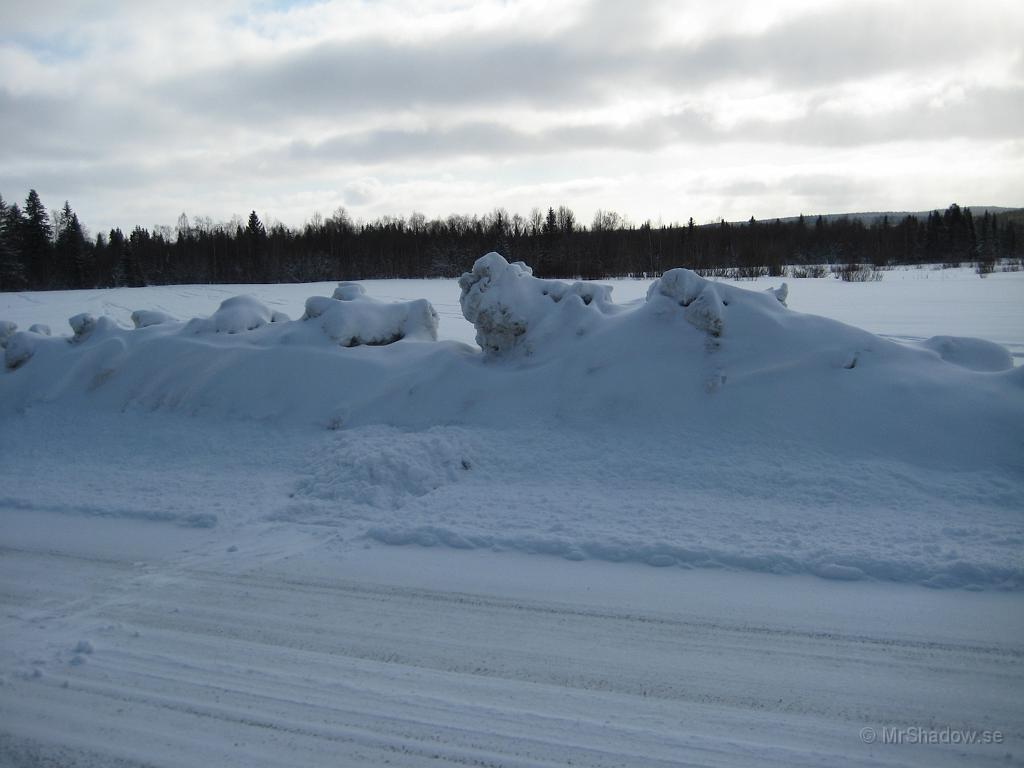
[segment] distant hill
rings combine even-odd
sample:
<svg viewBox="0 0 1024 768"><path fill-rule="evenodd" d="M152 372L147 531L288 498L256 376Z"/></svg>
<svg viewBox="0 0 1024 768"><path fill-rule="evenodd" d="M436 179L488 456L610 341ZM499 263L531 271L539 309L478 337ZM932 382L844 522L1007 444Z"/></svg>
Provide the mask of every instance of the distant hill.
<svg viewBox="0 0 1024 768"><path fill-rule="evenodd" d="M935 211L943 212L944 207L931 210L919 211L884 211L817 214L803 214L805 220L811 222L817 219L820 215L823 220L831 222L842 219L859 220L868 225L887 216L892 224L908 216L921 220L926 220L929 215ZM993 215L999 215L1001 219L1009 218L1017 223L1024 222L1024 208L1001 206L975 206L961 206L961 208L970 209L973 217L982 216L987 212ZM777 219L782 222L791 222L799 220L799 216L791 216ZM760 221L773 221L776 219L772 218Z"/></svg>

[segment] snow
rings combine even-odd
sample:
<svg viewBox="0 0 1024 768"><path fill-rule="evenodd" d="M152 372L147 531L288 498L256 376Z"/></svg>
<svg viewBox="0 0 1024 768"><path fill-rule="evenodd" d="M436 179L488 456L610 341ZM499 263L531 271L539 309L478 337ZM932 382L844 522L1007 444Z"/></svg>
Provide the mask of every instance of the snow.
<svg viewBox="0 0 1024 768"><path fill-rule="evenodd" d="M299 429L327 429L299 472L289 503L271 514L276 519L339 527L346 537L380 542L539 552L575 560L637 561L664 567L725 567L776 573L809 573L832 579L877 579L950 587L1017 589L1024 585L1018 526L1024 495L1018 472L1024 411L1024 369L1011 369L1005 349L984 340L944 338L919 344L896 343L853 327L786 308L780 290L747 290L674 269L649 285L646 298L616 305L607 286L540 280L527 267L488 253L460 281L462 303L485 352L436 339L437 315L427 300L380 302L356 284L340 284L332 297L312 297L301 319L272 321L272 310L250 296L225 300L211 317L125 329L107 317L75 316L73 345L64 338L14 333L6 351L8 373L0 379L0 409L10 416L47 404L98 413L153 413L268 420ZM8 483L8 505L62 508L65 502L37 489L41 479L24 472L27 484ZM216 514L150 510L150 515L188 525L215 525ZM76 502L82 510L103 509L104 499L89 500L76 490Z"/></svg>
<svg viewBox="0 0 1024 768"><path fill-rule="evenodd" d="M273 313L267 306L251 296L241 295L224 300L216 311L209 318L196 318L189 323L188 330L194 334L213 333L237 334L257 329L274 321Z"/></svg>
<svg viewBox="0 0 1024 768"><path fill-rule="evenodd" d="M135 328L142 328L165 323L174 322L175 318L166 313L154 310L137 310L131 313L131 320Z"/></svg>
<svg viewBox="0 0 1024 768"><path fill-rule="evenodd" d="M405 302L384 302L365 295L365 290L360 284L342 282L331 297L310 297L305 304L304 320L316 320L329 338L345 347L364 345L387 345L406 338L432 341L437 340L438 315L430 303L423 299Z"/></svg>
<svg viewBox="0 0 1024 768"><path fill-rule="evenodd" d="M0 381L0 643L0 764L218 765L419 764L429 760L505 765L705 763L723 765L1013 764L1020 761L1024 552L1024 374L1003 346L1021 342L1019 276L906 271L869 285L804 280L727 283L672 269L658 280L569 283L537 279L528 267L489 253L459 281L411 281L244 288L238 300L214 286L0 296L0 315L19 325L71 323L72 336L9 329ZM1006 744L904 748L860 741L861 727L1000 728ZM859 308L870 330L842 323ZM836 317L807 312L817 301Z"/></svg>
<svg viewBox="0 0 1024 768"><path fill-rule="evenodd" d="M5 366L9 369L14 369L31 358L35 350L35 335L30 332L15 332L6 339L4 356Z"/></svg>
<svg viewBox="0 0 1024 768"><path fill-rule="evenodd" d="M17 549L0 560L6 596L4 682L0 692L0 760L7 764L140 765L411 765L433 764L653 766L669 764L752 765L1013 765L1019 763L1022 615L1018 595L932 591L886 584L839 583L795 576L776 583L750 574L662 569L454 551L441 558L429 550L360 549L344 556L330 543L284 558L281 531L266 531L278 543L277 559L242 546L228 565L206 555L202 567L191 566L209 533L180 530L159 553L140 523L100 520L88 529L88 540L121 539L104 558L82 540L82 527L43 515L43 523L56 524L48 535L10 519ZM945 727L1000 730L1006 743L965 747L867 744L858 736L863 727ZM81 639L89 639L93 654L73 653Z"/></svg>
<svg viewBox="0 0 1024 768"><path fill-rule="evenodd" d="M846 283L835 279L785 278L793 294L786 301L794 310L835 319L890 338L918 341L937 335L984 338L1009 348L1019 363L1024 357L1024 272L996 272L981 280L972 268L942 269L924 266L886 269L880 282ZM62 329L71 315L84 311L113 318L121 325L132 327L131 311L147 307L180 318L209 315L224 298L250 293L269 307L293 317L301 316L305 300L312 295L333 295L337 282L303 284L243 285L185 285L42 292L0 293L0 320L14 321L23 329L38 321ZM369 295L389 301L406 301L423 298L429 301L439 314L438 338L474 344L475 329L463 316L458 299L461 292L456 279L427 279L423 280L369 280L361 283ZM599 282L612 287L617 303L626 304L644 298L652 279L612 279ZM764 279L721 282L757 290L779 287L780 279Z"/></svg>
<svg viewBox="0 0 1024 768"><path fill-rule="evenodd" d="M80 313L69 318L68 322L71 327L74 334L74 340L82 340L92 332L95 328L98 320L92 315L88 313Z"/></svg>
<svg viewBox="0 0 1024 768"><path fill-rule="evenodd" d="M1008 370L1013 367L1013 360L1008 350L1001 345L981 339L941 336L935 336L921 342L921 346L936 351L943 360L976 371L988 371L995 372Z"/></svg>
<svg viewBox="0 0 1024 768"><path fill-rule="evenodd" d="M612 313L617 309L611 300L611 288L600 284L574 283L570 285L560 281L539 279L532 276L532 268L521 262L509 263L499 254L492 252L480 258L469 272L459 278L460 302L464 317L474 325L476 342L487 353L503 355L516 351L531 355L536 345L549 337L574 333L581 336L592 326L595 315Z"/></svg>

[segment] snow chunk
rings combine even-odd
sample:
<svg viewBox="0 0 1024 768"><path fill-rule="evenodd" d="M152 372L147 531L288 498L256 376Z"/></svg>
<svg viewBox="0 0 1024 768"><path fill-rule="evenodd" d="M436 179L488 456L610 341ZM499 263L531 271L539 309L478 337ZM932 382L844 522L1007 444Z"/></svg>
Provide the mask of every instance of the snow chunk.
<svg viewBox="0 0 1024 768"><path fill-rule="evenodd" d="M405 302L383 302L367 296L362 286L355 283L340 283L332 297L311 297L306 301L303 321L318 320L323 331L330 339L345 347L364 345L387 345L403 339L436 341L439 317L431 303L424 299Z"/></svg>
<svg viewBox="0 0 1024 768"><path fill-rule="evenodd" d="M365 289L361 284L353 282L340 282L335 290L332 298L343 301L350 301L358 299L365 296Z"/></svg>
<svg viewBox="0 0 1024 768"><path fill-rule="evenodd" d="M105 315L96 317L88 313L82 313L69 318L68 322L74 332L74 336L69 340L73 343L79 343L94 338L105 337L112 332L119 330L118 324L111 318Z"/></svg>
<svg viewBox="0 0 1024 768"><path fill-rule="evenodd" d="M997 372L1013 369L1012 357L1006 348L996 343L976 338L945 336L936 336L921 342L922 346L935 352L945 361L971 370L983 372Z"/></svg>
<svg viewBox="0 0 1024 768"><path fill-rule="evenodd" d="M163 312L152 310L137 310L131 313L132 321L136 329L173 322L177 322L175 318Z"/></svg>
<svg viewBox="0 0 1024 768"><path fill-rule="evenodd" d="M675 268L667 271L648 288L647 299L649 303L657 294L677 301L683 307L689 306L700 294L710 282L690 270L681 268Z"/></svg>
<svg viewBox="0 0 1024 768"><path fill-rule="evenodd" d="M773 295L783 306L787 306L788 291L789 291L787 283L783 282L778 288L771 288L767 289L767 293Z"/></svg>
<svg viewBox="0 0 1024 768"><path fill-rule="evenodd" d="M73 341L80 341L87 337L95 328L98 320L92 315L88 313L81 313L71 317L68 322L74 333Z"/></svg>
<svg viewBox="0 0 1024 768"><path fill-rule="evenodd" d="M477 342L485 352L502 356L520 348L530 355L541 338L564 334L568 330L579 336L584 335L595 318L618 310L611 299L611 286L579 282L571 284L532 277L532 269L523 262L510 263L498 253L492 251L476 261L471 272L464 273L459 280L461 290L460 303L463 314L475 327Z"/></svg>
<svg viewBox="0 0 1024 768"><path fill-rule="evenodd" d="M650 286L647 296L648 302L668 299L674 301L684 308L684 316L690 324L714 337L721 336L724 325L724 309L726 305L720 296L715 284L686 269L676 268L666 272Z"/></svg>
<svg viewBox="0 0 1024 768"><path fill-rule="evenodd" d="M45 336L51 336L51 330L49 326L44 324L34 324L29 328L29 332Z"/></svg>
<svg viewBox="0 0 1024 768"><path fill-rule="evenodd" d="M23 364L31 358L35 352L37 342L39 335L29 332L16 332L7 339L4 351L4 361L6 368L13 370Z"/></svg>
<svg viewBox="0 0 1024 768"><path fill-rule="evenodd" d="M0 321L0 348L5 348L8 340L17 330L17 324L10 321Z"/></svg>
<svg viewBox="0 0 1024 768"><path fill-rule="evenodd" d="M224 300L214 314L205 319L197 318L189 322L188 327L194 334L213 333L221 333L234 334L254 330L273 322L274 315L268 307L254 297L247 295L240 295Z"/></svg>

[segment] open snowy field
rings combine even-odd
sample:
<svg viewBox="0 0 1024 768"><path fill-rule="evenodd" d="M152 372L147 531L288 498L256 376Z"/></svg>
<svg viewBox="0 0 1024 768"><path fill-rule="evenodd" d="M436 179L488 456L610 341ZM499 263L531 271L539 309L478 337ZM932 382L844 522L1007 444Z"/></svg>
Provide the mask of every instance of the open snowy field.
<svg viewBox="0 0 1024 768"><path fill-rule="evenodd" d="M271 286L192 286L0 295L0 320L53 330L8 335L0 386L0 763L4 765L893 765L1024 765L1024 368L1024 273L996 273L983 280L968 270L893 270L877 283L801 280L722 283L676 269L657 280L575 285L540 280L490 255L463 279Z"/></svg>

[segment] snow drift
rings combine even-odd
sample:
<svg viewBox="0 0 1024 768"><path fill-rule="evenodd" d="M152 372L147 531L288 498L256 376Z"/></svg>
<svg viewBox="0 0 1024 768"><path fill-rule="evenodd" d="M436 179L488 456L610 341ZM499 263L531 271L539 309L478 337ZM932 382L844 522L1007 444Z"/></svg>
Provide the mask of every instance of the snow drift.
<svg viewBox="0 0 1024 768"><path fill-rule="evenodd" d="M185 322L139 314L135 330L86 314L72 318L73 338L9 330L0 382L0 414L8 416L39 405L110 412L165 411L317 429L307 476L278 518L353 527L349 534L391 543L438 543L684 566L724 566L842 578L881 578L949 586L1024 586L1020 548L1024 485L1024 369L1009 369L1005 350L985 341L944 337L913 345L897 343L842 323L788 309L786 286L756 292L708 280L682 268L667 271L639 301L616 305L607 286L539 279L525 266L491 252L459 280L462 312L475 326L479 348L437 340L437 313L427 301L384 303L367 296L359 284L341 283L331 297L311 297L300 320L285 320L251 297L230 298L211 316Z"/></svg>

